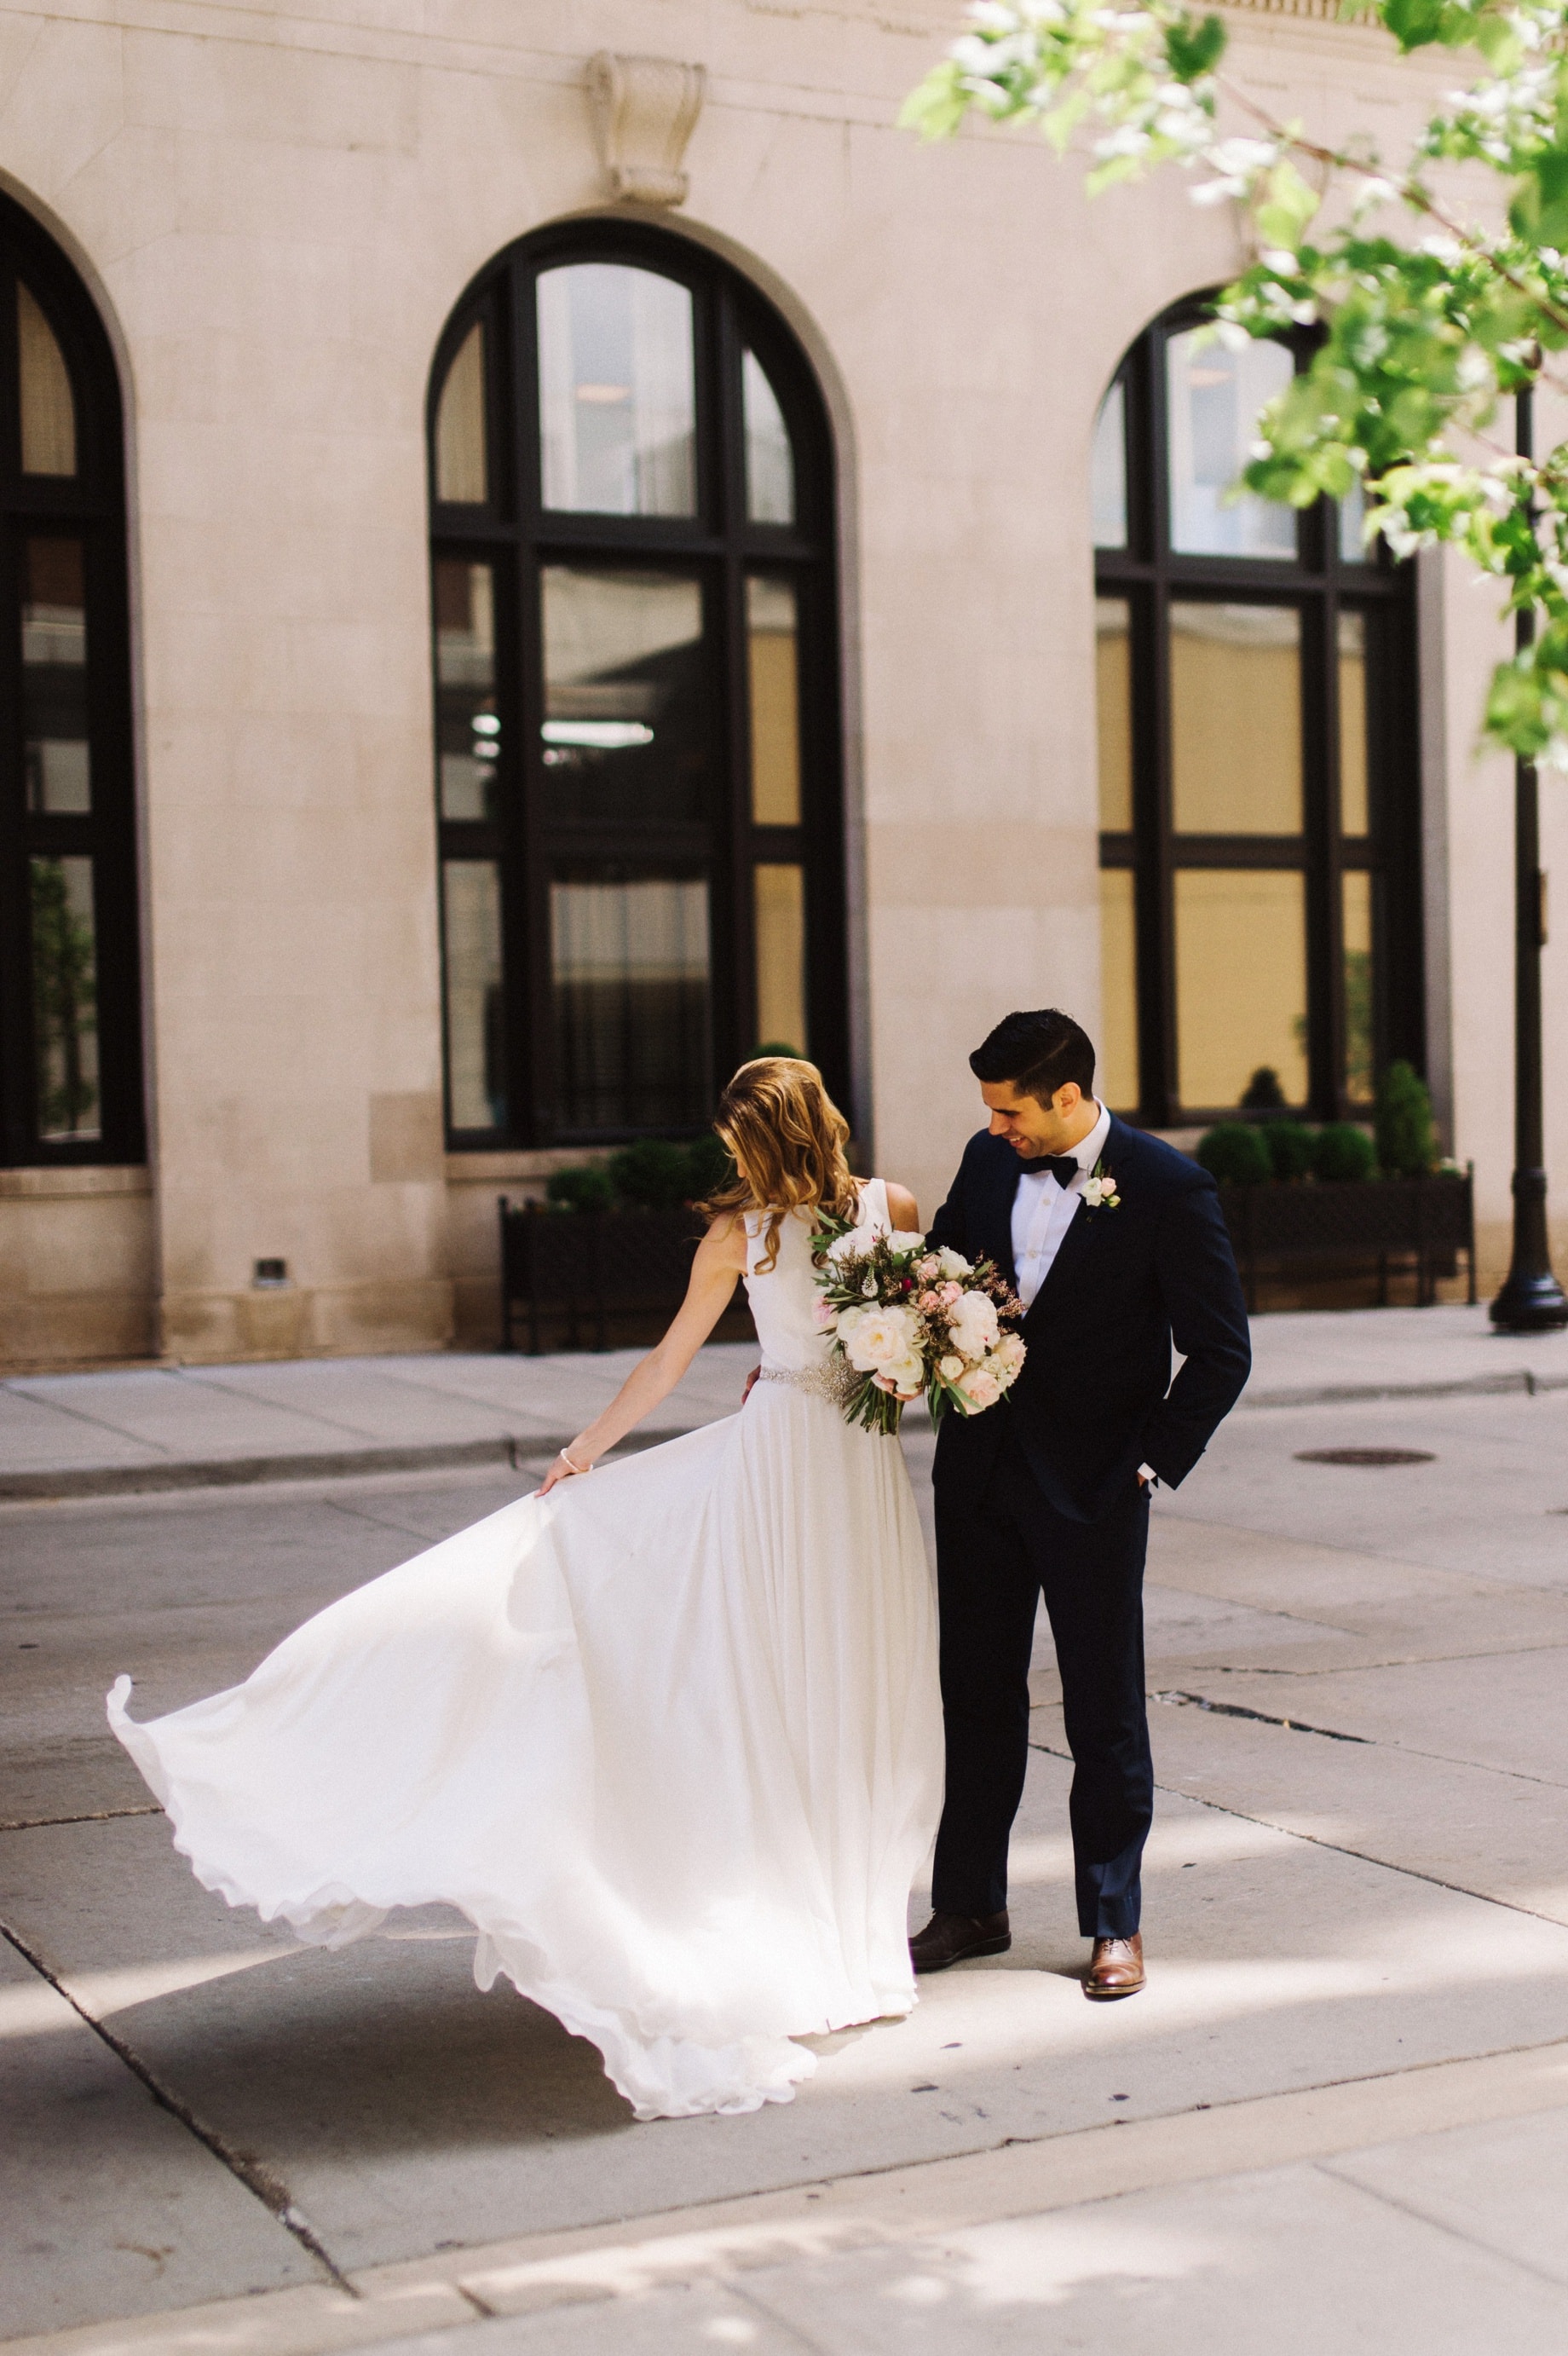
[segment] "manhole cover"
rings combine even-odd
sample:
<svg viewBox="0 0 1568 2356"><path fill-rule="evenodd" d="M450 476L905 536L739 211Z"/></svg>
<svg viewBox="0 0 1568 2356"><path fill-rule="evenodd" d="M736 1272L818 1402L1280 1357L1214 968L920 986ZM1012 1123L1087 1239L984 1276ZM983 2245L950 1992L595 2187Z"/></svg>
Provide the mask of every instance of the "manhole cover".
<svg viewBox="0 0 1568 2356"><path fill-rule="evenodd" d="M1348 1447L1297 1451L1296 1461L1360 1467L1386 1467L1435 1462L1433 1452L1393 1447Z"/></svg>

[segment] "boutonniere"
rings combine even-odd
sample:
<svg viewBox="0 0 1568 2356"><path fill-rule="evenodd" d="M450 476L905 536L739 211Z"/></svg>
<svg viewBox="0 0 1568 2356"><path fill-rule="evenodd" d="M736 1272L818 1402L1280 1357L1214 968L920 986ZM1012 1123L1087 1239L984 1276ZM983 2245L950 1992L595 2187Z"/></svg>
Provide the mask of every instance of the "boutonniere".
<svg viewBox="0 0 1568 2356"><path fill-rule="evenodd" d="M1083 1190L1083 1197L1089 1209L1112 1208L1119 1206L1120 1198L1114 1175L1106 1170L1102 1158L1085 1182Z"/></svg>

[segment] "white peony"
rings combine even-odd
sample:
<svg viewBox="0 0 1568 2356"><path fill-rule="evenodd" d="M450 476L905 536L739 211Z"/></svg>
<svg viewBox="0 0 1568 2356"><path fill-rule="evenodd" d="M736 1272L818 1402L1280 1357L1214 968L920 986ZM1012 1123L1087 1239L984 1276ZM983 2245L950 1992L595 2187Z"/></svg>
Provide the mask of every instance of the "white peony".
<svg viewBox="0 0 1568 2356"><path fill-rule="evenodd" d="M987 1295L976 1291L965 1294L951 1309L948 1319L950 1336L955 1347L971 1361L981 1357L997 1344L1000 1332L996 1306Z"/></svg>
<svg viewBox="0 0 1568 2356"><path fill-rule="evenodd" d="M983 1366L976 1366L964 1376L957 1387L967 1403L967 1412L981 1412L996 1404L1001 1395L1001 1387L995 1376Z"/></svg>
<svg viewBox="0 0 1568 2356"><path fill-rule="evenodd" d="M893 1393L912 1395L918 1393L924 1386L924 1369L919 1357L912 1355L895 1360L879 1368L874 1378L880 1387Z"/></svg>
<svg viewBox="0 0 1568 2356"><path fill-rule="evenodd" d="M1010 1380L1021 1367L1027 1354L1026 1346L1020 1336L1014 1333L1003 1336L996 1345L993 1355L997 1366L1004 1370Z"/></svg>
<svg viewBox="0 0 1568 2356"><path fill-rule="evenodd" d="M973 1273L973 1264L950 1248L943 1248L938 1254L941 1276L948 1280L957 1280Z"/></svg>
<svg viewBox="0 0 1568 2356"><path fill-rule="evenodd" d="M938 1363L938 1371L948 1382L956 1382L965 1370L965 1361L962 1356L950 1354L943 1357Z"/></svg>
<svg viewBox="0 0 1568 2356"><path fill-rule="evenodd" d="M868 1308L856 1313L851 1330L846 1333L847 1320L841 1317L838 1330L851 1365L862 1372L882 1372L896 1364L914 1359L918 1368L918 1323L912 1312L901 1306Z"/></svg>
<svg viewBox="0 0 1568 2356"><path fill-rule="evenodd" d="M888 1237L889 1245L893 1251L901 1252L918 1250L923 1247L925 1238L923 1232L893 1230Z"/></svg>

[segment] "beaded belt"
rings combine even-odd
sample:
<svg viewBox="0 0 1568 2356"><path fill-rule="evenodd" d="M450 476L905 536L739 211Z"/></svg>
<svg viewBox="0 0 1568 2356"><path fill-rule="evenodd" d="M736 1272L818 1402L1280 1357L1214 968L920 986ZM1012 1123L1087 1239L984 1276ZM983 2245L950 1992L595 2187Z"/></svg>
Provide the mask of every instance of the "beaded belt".
<svg viewBox="0 0 1568 2356"><path fill-rule="evenodd" d="M764 1366L759 1370L759 1381L784 1383L813 1396L821 1397L836 1406L843 1407L864 1378L844 1357L833 1356L803 1369L792 1370Z"/></svg>

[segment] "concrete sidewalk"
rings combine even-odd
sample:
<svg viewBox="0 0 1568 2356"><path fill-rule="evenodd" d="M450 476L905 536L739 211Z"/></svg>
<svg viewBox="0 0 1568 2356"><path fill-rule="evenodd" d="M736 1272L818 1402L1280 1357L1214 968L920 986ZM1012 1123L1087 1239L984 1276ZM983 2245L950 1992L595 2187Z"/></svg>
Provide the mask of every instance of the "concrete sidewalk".
<svg viewBox="0 0 1568 2356"><path fill-rule="evenodd" d="M493 1464L529 1470L583 1427L621 1385L638 1351L538 1356L443 1354L16 1377L0 1386L0 1499L117 1494ZM1526 1337L1495 1334L1482 1305L1264 1316L1253 1321L1254 1373L1243 1406L1263 1408L1568 1388L1568 1333ZM744 1343L710 1345L635 1444L646 1445L732 1412L755 1347Z"/></svg>

